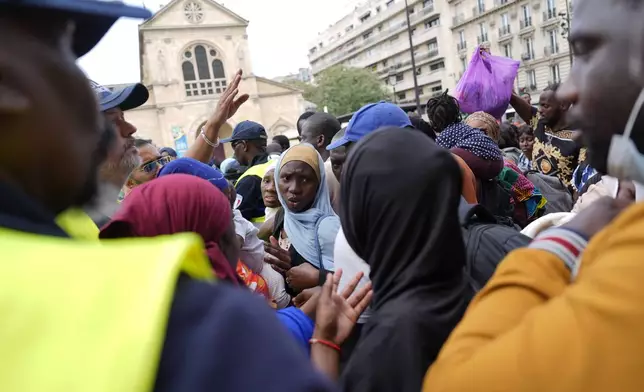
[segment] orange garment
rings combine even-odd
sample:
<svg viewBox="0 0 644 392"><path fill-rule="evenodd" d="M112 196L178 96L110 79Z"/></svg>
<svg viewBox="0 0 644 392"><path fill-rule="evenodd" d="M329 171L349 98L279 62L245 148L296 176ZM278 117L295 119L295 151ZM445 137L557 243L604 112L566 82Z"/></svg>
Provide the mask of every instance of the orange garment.
<svg viewBox="0 0 644 392"><path fill-rule="evenodd" d="M470 204L477 204L476 179L472 171L465 161L456 154L452 154L452 155L459 165L461 169L462 177L462 195L466 201Z"/></svg>
<svg viewBox="0 0 644 392"><path fill-rule="evenodd" d="M268 286L266 282L262 276L255 273L241 261L238 261L236 268L236 273L242 280L247 287L253 292L257 293L261 295L270 301L271 297L269 293Z"/></svg>
<svg viewBox="0 0 644 392"><path fill-rule="evenodd" d="M472 302L464 318L453 332L425 377L423 391L442 392L448 391L487 392L545 391L552 392L597 392L602 391L637 392L644 391L642 368L644 364L644 265L644 202L630 207L591 240L581 257L580 271L574 283L570 284L570 274L560 259L547 251L527 248L514 251L503 260L493 277Z"/></svg>

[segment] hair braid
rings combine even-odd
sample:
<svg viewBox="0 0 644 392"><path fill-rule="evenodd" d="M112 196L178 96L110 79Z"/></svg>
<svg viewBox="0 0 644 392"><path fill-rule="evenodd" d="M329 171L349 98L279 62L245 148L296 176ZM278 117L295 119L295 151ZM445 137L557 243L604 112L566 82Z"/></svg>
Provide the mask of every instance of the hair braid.
<svg viewBox="0 0 644 392"><path fill-rule="evenodd" d="M436 132L440 132L450 125L461 121L460 107L457 100L448 94L448 89L444 93L437 97L429 99L426 105L426 112L430 123Z"/></svg>

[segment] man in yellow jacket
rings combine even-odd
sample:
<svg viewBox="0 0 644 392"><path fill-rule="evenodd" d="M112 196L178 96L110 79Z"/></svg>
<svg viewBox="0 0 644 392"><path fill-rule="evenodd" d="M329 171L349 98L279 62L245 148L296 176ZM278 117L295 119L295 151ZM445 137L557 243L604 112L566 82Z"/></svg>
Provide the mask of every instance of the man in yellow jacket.
<svg viewBox="0 0 644 392"><path fill-rule="evenodd" d="M73 0L0 0L0 319L0 392L64 391L324 391L329 389L262 300L223 283L215 284L199 238L191 234L156 238L103 242L73 241L54 221L56 215L72 207L85 205L95 195L97 170L109 150L110 135L85 76L75 63L77 56L88 53L119 17L149 18L149 11L114 1Z"/></svg>
<svg viewBox="0 0 644 392"><path fill-rule="evenodd" d="M567 225L541 233L528 248L514 251L501 263L494 276L472 302L464 318L454 331L426 376L424 390L429 392L458 391L638 392L644 391L644 241L644 203L633 204L619 199L601 199ZM592 166L599 171L622 179L643 182L644 121L640 112L644 94L644 2L629 0L582 0L574 3L574 15L569 36L575 57L570 78L559 89L558 98L572 103L569 121L583 131ZM626 135L622 140L614 135Z"/></svg>

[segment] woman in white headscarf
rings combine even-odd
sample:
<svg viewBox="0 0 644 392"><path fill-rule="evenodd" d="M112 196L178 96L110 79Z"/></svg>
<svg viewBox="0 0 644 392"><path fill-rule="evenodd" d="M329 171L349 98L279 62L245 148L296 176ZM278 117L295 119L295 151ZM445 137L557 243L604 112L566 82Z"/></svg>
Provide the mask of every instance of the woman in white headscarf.
<svg viewBox="0 0 644 392"><path fill-rule="evenodd" d="M335 239L340 227L340 222L331 205L324 164L318 152L310 144L302 144L292 147L283 153L275 169L274 177L277 184L278 197L283 211L283 218L280 213L275 217L276 227L270 244L266 244L267 261L274 264L276 268L285 274L287 285L296 293L304 289L314 287L324 282L327 271L334 271L333 255Z"/></svg>

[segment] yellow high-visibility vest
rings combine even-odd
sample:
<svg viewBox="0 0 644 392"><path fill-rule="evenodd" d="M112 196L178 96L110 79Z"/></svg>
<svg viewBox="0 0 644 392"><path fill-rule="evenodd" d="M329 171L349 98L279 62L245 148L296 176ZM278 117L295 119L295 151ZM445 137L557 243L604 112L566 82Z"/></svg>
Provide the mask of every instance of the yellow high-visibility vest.
<svg viewBox="0 0 644 392"><path fill-rule="evenodd" d="M265 173L269 166L275 162L275 160L269 160L268 162L261 164L256 165L249 168L241 175L237 181L238 184L244 177L253 175L263 179ZM265 222L265 215L260 217L252 218L250 222L257 223L261 223Z"/></svg>
<svg viewBox="0 0 644 392"><path fill-rule="evenodd" d="M214 281L212 269L205 255L201 239L192 233L153 238L97 241L80 241L26 233L0 228L0 373L0 392L82 391L103 392L145 392L153 390L170 309L178 276L183 272L194 278Z"/></svg>
<svg viewBox="0 0 644 392"><path fill-rule="evenodd" d="M56 217L56 223L68 234L72 237L78 239L99 241L99 229L90 217L81 209L73 208L65 211Z"/></svg>

